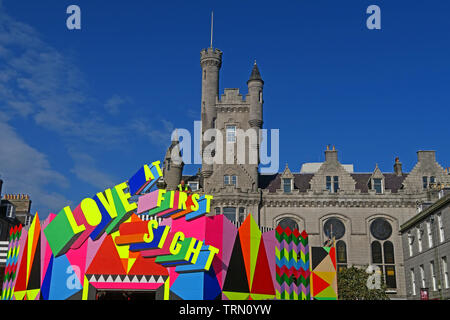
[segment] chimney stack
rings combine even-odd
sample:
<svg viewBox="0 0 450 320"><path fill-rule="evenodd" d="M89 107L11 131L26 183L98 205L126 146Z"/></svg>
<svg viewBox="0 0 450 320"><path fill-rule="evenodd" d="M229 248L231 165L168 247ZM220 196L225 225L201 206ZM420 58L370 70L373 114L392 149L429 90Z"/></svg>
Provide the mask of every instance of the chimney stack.
<svg viewBox="0 0 450 320"><path fill-rule="evenodd" d="M328 162L338 162L337 151L335 148L335 146L332 147L332 149L331 151L328 144L325 153L325 161Z"/></svg>
<svg viewBox="0 0 450 320"><path fill-rule="evenodd" d="M402 164L399 160L399 157L396 157L394 167L394 171L397 176L401 176L403 174L402 171Z"/></svg>

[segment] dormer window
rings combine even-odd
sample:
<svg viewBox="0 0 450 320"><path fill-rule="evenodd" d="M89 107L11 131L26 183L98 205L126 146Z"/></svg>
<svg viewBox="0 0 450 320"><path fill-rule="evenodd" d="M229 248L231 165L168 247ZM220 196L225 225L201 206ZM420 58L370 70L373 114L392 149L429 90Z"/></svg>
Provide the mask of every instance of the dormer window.
<svg viewBox="0 0 450 320"><path fill-rule="evenodd" d="M293 188L292 185L292 179L288 178L284 178L283 181L283 191L286 193L291 193Z"/></svg>
<svg viewBox="0 0 450 320"><path fill-rule="evenodd" d="M224 185L227 186L232 185L236 187L237 185L237 176L235 175L225 175L224 178Z"/></svg>
<svg viewBox="0 0 450 320"><path fill-rule="evenodd" d="M333 176L326 176L326 188L329 192L333 193L337 193L339 189L339 177L337 176L331 177Z"/></svg>
<svg viewBox="0 0 450 320"><path fill-rule="evenodd" d="M374 178L376 179L373 179L373 187L377 194L379 194L383 193L382 179L378 178Z"/></svg>

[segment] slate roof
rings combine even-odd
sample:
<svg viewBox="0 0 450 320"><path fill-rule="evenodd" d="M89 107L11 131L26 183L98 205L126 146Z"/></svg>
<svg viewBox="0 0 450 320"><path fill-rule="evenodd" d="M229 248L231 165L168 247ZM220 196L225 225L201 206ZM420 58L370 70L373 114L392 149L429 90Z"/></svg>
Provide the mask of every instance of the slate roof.
<svg viewBox="0 0 450 320"><path fill-rule="evenodd" d="M277 189L281 189L281 173L277 174L271 175L260 175L259 180L259 188L269 190L269 192L275 193ZM383 173L385 180L385 189L389 189L393 193L397 193L402 186L403 181L408 176L405 174L398 176L394 173ZM294 174L294 190L300 190L300 192L306 192L310 187L310 182L314 174L311 173L305 174L296 173L298 174ZM355 180L356 184L355 188L363 193L368 193L368 182L373 173L352 173L351 176Z"/></svg>

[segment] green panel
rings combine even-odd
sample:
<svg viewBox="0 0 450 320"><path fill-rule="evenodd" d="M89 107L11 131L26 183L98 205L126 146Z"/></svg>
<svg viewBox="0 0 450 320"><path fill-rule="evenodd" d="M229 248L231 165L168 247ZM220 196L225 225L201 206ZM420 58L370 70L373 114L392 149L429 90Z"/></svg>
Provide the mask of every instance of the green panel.
<svg viewBox="0 0 450 320"><path fill-rule="evenodd" d="M64 211L63 208L48 225L44 230L44 234L55 257L65 253L65 249L69 248L72 242L75 235Z"/></svg>

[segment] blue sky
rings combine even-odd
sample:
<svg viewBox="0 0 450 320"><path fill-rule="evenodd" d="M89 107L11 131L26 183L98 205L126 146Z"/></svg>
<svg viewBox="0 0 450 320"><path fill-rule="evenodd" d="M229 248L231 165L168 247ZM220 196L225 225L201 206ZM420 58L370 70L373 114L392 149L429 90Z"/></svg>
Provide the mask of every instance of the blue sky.
<svg viewBox="0 0 450 320"><path fill-rule="evenodd" d="M219 89L238 88L244 93L253 62L257 60L265 84L264 128L280 128L280 171L288 161L292 171L299 171L302 163L322 161L326 144L336 145L341 163L354 163L356 171L371 172L377 162L382 171L391 172L395 157L399 156L405 171L410 171L416 163L416 150L437 150L437 161L446 168L450 166L449 130L450 66L450 1L388 1L374 0L322 1L173 1L25 0L0 0L0 174L5 183L3 193L29 193L33 201L32 209L44 217L50 212L58 212L65 205L75 206L84 198L127 179L143 164L163 158L173 127L193 129L193 120L200 120L201 74L198 52L209 45L211 9L215 17L214 46L224 51ZM82 13L82 31L69 31L66 27L66 8L72 4L80 5ZM382 30L366 29L366 8L372 4L380 5ZM186 166L186 173L195 173L198 166Z"/></svg>

